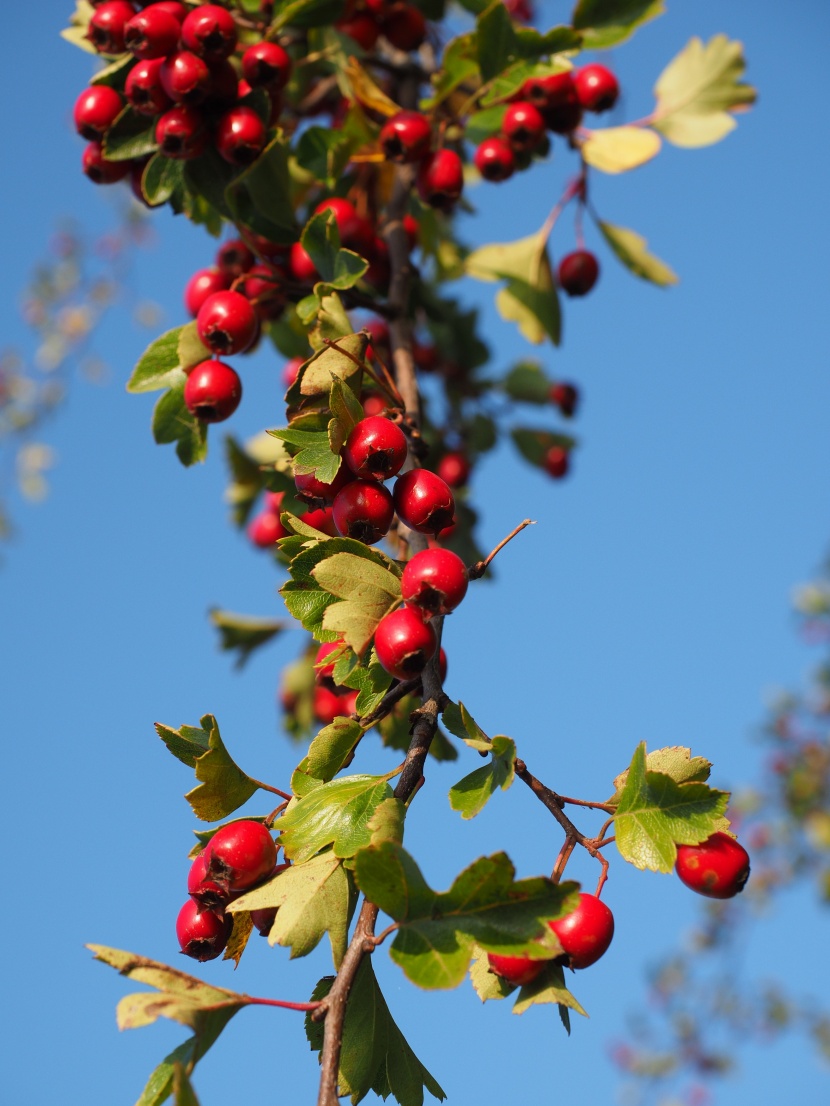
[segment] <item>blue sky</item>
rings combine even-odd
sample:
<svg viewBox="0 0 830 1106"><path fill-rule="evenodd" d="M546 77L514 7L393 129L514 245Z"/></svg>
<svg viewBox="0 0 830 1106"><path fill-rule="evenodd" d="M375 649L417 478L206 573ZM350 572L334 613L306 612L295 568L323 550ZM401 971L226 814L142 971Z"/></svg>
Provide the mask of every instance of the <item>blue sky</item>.
<svg viewBox="0 0 830 1106"><path fill-rule="evenodd" d="M488 457L473 479L487 548L527 515L539 521L500 555L495 585L477 584L446 628L450 694L465 701L486 730L511 735L534 773L563 793L603 799L636 745L686 744L715 761L714 782L725 787L754 777L760 753L752 738L770 689L803 680L812 658L792 633L789 590L816 567L825 549L830 395L826 350L827 146L819 133L829 13L820 1L675 4L611 58L626 95L620 121L647 113L655 77L692 34L726 33L743 41L760 102L725 142L699 152L667 148L657 161L623 178L596 177L592 196L603 218L638 230L682 278L667 292L638 282L616 264L589 228L603 271L592 296L568 303L563 348L539 352L548 372L578 382L586 398L575 428L581 442L570 480L554 485L504 449ZM0 574L4 630L2 714L6 739L6 840L11 843L5 1082L11 1101L133 1102L153 1066L185 1033L168 1023L118 1036L112 1010L128 987L82 948L89 940L176 962L174 920L183 900L193 818L181 796L192 780L154 736L153 721L179 726L210 710L245 770L284 786L299 755L281 733L274 702L279 670L302 646L299 632L257 655L241 676L219 652L205 613L212 604L251 614L279 615L278 574L226 524L219 434L207 465L187 472L149 437L150 398L127 396L122 386L148 338L122 312L105 323L97 346L114 371L106 388L78 382L47 436L60 457L46 504L17 510L20 533ZM503 1003L482 1007L467 985L450 994L415 992L381 951L375 964L394 1017L454 1103L501 1101L517 1089L543 1102L589 1088L595 1102L615 1102L617 1080L606 1051L641 996L644 965L677 941L694 919L697 903L676 880L634 872L616 857L605 897L618 919L614 945L600 965L574 978L573 990L592 1015L566 1039L552 1011L513 1017ZM18 294L62 215L71 214L93 234L113 225L115 199L83 179L70 108L91 72L88 58L57 38L70 5L46 0L13 9L2 72L7 131L3 164L4 342L32 349L18 314ZM549 870L561 839L545 813L518 784L469 824L450 811L445 792L471 765L432 769L407 826L407 844L433 885L442 889L474 857L505 847L523 876ZM202 1106L237 1097L312 1102L317 1071L296 1015L267 1010L242 1012L195 1075ZM507 240L537 230L567 177L565 150L558 148L549 166L474 194L479 214L463 223L469 241ZM201 232L161 213L157 244L137 258L134 291L163 305L165 328L184 321L180 294L191 271L209 262L214 246ZM739 1071L717 1091L722 1106L779 1102L796 1064L802 1098L816 1102L822 1073L809 1052L796 1040L748 1052ZM796 893L751 933L745 971L762 976L783 971L796 995L815 987L815 959L781 955L793 910L806 916L798 945L821 947L825 921ZM225 963L195 969L216 984L301 1001L331 965L324 951L297 963L259 943L234 975ZM241 438L280 421L280 363L262 353L244 365L246 397L229 428ZM481 308L497 368L529 352L492 309L490 286L463 285L458 292ZM564 19L566 5L543 4L540 24ZM559 254L573 245L565 219L552 243ZM594 866L577 856L572 875L593 883ZM387 771L394 758L381 752L360 770Z"/></svg>

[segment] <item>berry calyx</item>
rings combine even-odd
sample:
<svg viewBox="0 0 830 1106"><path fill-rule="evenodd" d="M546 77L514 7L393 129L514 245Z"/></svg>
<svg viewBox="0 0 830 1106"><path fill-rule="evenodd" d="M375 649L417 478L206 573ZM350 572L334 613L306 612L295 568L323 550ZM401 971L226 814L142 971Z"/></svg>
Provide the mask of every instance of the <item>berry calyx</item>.
<svg viewBox="0 0 830 1106"><path fill-rule="evenodd" d="M248 298L239 292L228 290L218 292L207 298L200 308L196 320L197 331L203 344L214 353L226 355L242 352L250 346L258 332L258 325L256 311Z"/></svg>
<svg viewBox="0 0 830 1106"><path fill-rule="evenodd" d="M433 548L416 553L405 566L401 581L401 591L405 604L419 613L422 618L448 614L458 606L466 595L468 584L468 573L463 561L452 551L441 548Z"/></svg>
<svg viewBox="0 0 830 1106"><path fill-rule="evenodd" d="M513 148L520 151L528 151L534 149L543 139L546 128L545 120L542 114L534 104L528 101L518 101L507 107L502 124L502 133Z"/></svg>
<svg viewBox="0 0 830 1106"><path fill-rule="evenodd" d="M393 497L386 488L375 480L355 479L339 492L334 501L332 511L335 525L339 534L344 537L350 537L369 545L374 544L387 532L391 524L394 512Z"/></svg>
<svg viewBox="0 0 830 1106"><path fill-rule="evenodd" d="M455 151L448 149L441 149L423 161L417 176L417 186L420 197L425 203L442 211L449 212L461 196L463 189L463 165L460 157Z"/></svg>
<svg viewBox="0 0 830 1106"><path fill-rule="evenodd" d="M73 116L76 129L81 136L91 141L100 141L120 113L124 105L123 99L115 89L105 85L90 86L82 92L75 102Z"/></svg>
<svg viewBox="0 0 830 1106"><path fill-rule="evenodd" d="M543 466L548 475L555 479L560 479L567 475L569 468L569 450L562 446L554 445L547 450L543 460Z"/></svg>
<svg viewBox="0 0 830 1106"><path fill-rule="evenodd" d="M202 154L206 144L206 134L202 115L194 109L185 105L178 105L161 115L156 124L155 137L162 153L167 157L178 160L190 160Z"/></svg>
<svg viewBox="0 0 830 1106"><path fill-rule="evenodd" d="M488 961L491 971L509 983L520 986L530 983L538 976L548 963L546 960L533 960L528 957L493 954L488 954Z"/></svg>
<svg viewBox="0 0 830 1106"><path fill-rule="evenodd" d="M221 911L229 899L228 891L217 882L208 877L206 857L204 851L195 858L188 873L187 890L190 897L197 905L200 913L205 910Z"/></svg>
<svg viewBox="0 0 830 1106"><path fill-rule="evenodd" d="M500 182L508 179L512 176L515 169L515 160L513 152L509 144L499 137L492 137L482 141L477 148L473 160L476 167L483 178L491 182Z"/></svg>
<svg viewBox="0 0 830 1106"><path fill-rule="evenodd" d="M746 850L733 837L718 831L699 845L677 845L677 859L675 867L679 877L686 886L704 896L717 899L727 899L733 897L743 890L750 874L750 858Z"/></svg>
<svg viewBox="0 0 830 1106"><path fill-rule="evenodd" d="M569 383L564 382L552 384L549 395L552 403L557 406L564 417L569 418L573 416L579 403L579 391L575 386Z"/></svg>
<svg viewBox="0 0 830 1106"><path fill-rule="evenodd" d="M388 119L381 129L379 139L384 155L387 160L399 163L409 163L418 161L429 153L431 138L431 125L426 116L416 111L402 111Z"/></svg>
<svg viewBox="0 0 830 1106"><path fill-rule="evenodd" d="M398 473L407 456L407 438L399 426L383 416L374 416L362 419L354 426L343 448L343 457L350 470L358 477L382 481Z"/></svg>
<svg viewBox="0 0 830 1106"><path fill-rule="evenodd" d="M125 96L133 108L144 115L155 116L169 109L174 104L162 85L160 71L164 59L139 60L129 71L125 84Z"/></svg>
<svg viewBox="0 0 830 1106"><path fill-rule="evenodd" d="M437 649L437 637L431 623L423 621L419 614L404 605L380 619L375 633L374 644L379 662L389 674L400 680L406 680L419 676Z"/></svg>
<svg viewBox="0 0 830 1106"><path fill-rule="evenodd" d="M224 160L235 166L246 166L252 164L265 146L267 133L265 125L253 109L245 106L236 106L227 112L220 118L216 131L216 148Z"/></svg>
<svg viewBox="0 0 830 1106"><path fill-rule="evenodd" d="M242 55L242 72L251 87L265 87L269 89L280 90L288 83L292 68L292 61L286 50L276 42L263 41L248 47Z"/></svg>
<svg viewBox="0 0 830 1106"><path fill-rule="evenodd" d="M577 96L582 107L586 110L599 113L609 110L615 105L620 91L617 79L609 69L599 64L589 64L576 71L573 78Z"/></svg>
<svg viewBox="0 0 830 1106"><path fill-rule="evenodd" d="M454 521L455 501L449 486L437 475L425 469L412 469L398 477L393 492L395 510L406 525L417 532L435 535Z"/></svg>
<svg viewBox="0 0 830 1106"><path fill-rule="evenodd" d="M241 399L242 387L239 377L233 368L218 360L207 360L194 367L190 372L184 386L184 401L189 411L201 422L212 423L223 421L231 416L238 406Z"/></svg>
<svg viewBox="0 0 830 1106"><path fill-rule="evenodd" d="M220 246L216 255L216 264L220 271L227 273L232 278L236 278L249 271L255 263L255 254L242 239L236 238L227 241Z"/></svg>
<svg viewBox="0 0 830 1106"><path fill-rule="evenodd" d="M125 46L124 36L126 24L136 15L136 8L125 0L110 0L97 7L88 25L87 37L98 53L114 55L124 52Z"/></svg>
<svg viewBox="0 0 830 1106"><path fill-rule="evenodd" d="M276 862L277 848L269 830L263 823L250 820L241 820L225 825L215 833L205 848L206 876L226 888L229 893L241 892L255 885L271 873Z"/></svg>
<svg viewBox="0 0 830 1106"><path fill-rule="evenodd" d="M610 945L614 932L614 920L612 912L602 901L592 894L581 892L579 904L576 909L562 918L549 922L550 927L559 939L564 952L568 957L570 966L575 969L582 969L590 966L602 957Z"/></svg>
<svg viewBox="0 0 830 1106"><path fill-rule="evenodd" d="M189 12L181 26L181 39L185 48L210 61L216 61L227 58L234 52L237 41L237 33L235 21L228 10L217 5L204 4Z"/></svg>
<svg viewBox="0 0 830 1106"><path fill-rule="evenodd" d="M183 953L201 962L205 962L217 958L225 949L233 927L233 920L230 915L218 914L210 910L200 911L197 903L189 899L179 912L176 923L176 935Z"/></svg>
<svg viewBox="0 0 830 1106"><path fill-rule="evenodd" d="M573 297L585 295L592 290L597 281L599 274L599 266L596 257L589 251L580 249L572 252L563 257L559 264L558 271L558 280L561 287L568 295Z"/></svg>

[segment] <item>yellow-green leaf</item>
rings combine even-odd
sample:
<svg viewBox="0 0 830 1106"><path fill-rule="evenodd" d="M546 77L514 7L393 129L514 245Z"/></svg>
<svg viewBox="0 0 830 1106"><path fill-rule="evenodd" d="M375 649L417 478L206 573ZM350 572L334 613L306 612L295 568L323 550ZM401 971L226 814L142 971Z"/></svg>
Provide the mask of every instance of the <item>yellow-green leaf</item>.
<svg viewBox="0 0 830 1106"><path fill-rule="evenodd" d="M659 286L666 286L678 283L679 278L670 267L647 250L647 240L632 230L598 220L599 228L615 255L632 273Z"/></svg>
<svg viewBox="0 0 830 1106"><path fill-rule="evenodd" d="M623 126L600 130L590 131L581 148L583 159L595 168L610 174L617 174L636 168L652 159L659 153L661 146L660 136L652 130L631 126Z"/></svg>

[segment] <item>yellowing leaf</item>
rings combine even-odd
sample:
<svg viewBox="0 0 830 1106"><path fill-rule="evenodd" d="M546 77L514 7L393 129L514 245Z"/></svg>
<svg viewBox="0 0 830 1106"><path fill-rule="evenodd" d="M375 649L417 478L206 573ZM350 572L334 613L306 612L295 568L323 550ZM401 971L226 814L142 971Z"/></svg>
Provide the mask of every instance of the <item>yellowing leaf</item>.
<svg viewBox="0 0 830 1106"><path fill-rule="evenodd" d="M465 267L467 274L477 279L487 281L505 280L508 284L496 295L496 306L503 318L516 322L526 338L535 343L541 343L547 335L555 345L559 343L561 320L557 293L546 248L547 234L543 231L511 243L490 244L473 251L466 260Z"/></svg>
<svg viewBox="0 0 830 1106"><path fill-rule="evenodd" d="M617 226L598 220L598 226L609 245L620 261L634 274L659 286L667 286L677 283L679 279L672 269L658 258L648 252L646 239L630 229Z"/></svg>
<svg viewBox="0 0 830 1106"><path fill-rule="evenodd" d="M345 75L351 87L354 97L361 105L388 117L396 115L401 109L373 80L360 64L355 57L350 57L345 68Z"/></svg>
<svg viewBox="0 0 830 1106"><path fill-rule="evenodd" d="M591 131L582 145L581 152L586 162L603 172L614 174L625 172L638 167L650 160L659 153L661 146L660 136L652 130L631 126L622 126L603 130Z"/></svg>
<svg viewBox="0 0 830 1106"><path fill-rule="evenodd" d="M343 552L334 554L316 566L311 574L322 589L342 600L327 607L323 619L323 628L343 635L343 640L359 655L363 653L373 636L378 623L400 600L400 583L397 577L382 566L352 554Z"/></svg>

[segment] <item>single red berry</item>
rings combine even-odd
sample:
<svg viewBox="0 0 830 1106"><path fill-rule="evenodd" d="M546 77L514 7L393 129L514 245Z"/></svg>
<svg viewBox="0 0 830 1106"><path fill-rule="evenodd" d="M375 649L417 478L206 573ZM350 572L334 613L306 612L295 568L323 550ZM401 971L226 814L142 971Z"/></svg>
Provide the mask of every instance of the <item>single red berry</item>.
<svg viewBox="0 0 830 1106"><path fill-rule="evenodd" d="M125 105L123 99L115 89L105 85L88 87L80 95L74 105L73 116L77 132L84 138L100 142Z"/></svg>
<svg viewBox="0 0 830 1106"><path fill-rule="evenodd" d="M414 51L420 47L426 38L426 21L424 15L415 7L407 3L400 2L394 4L383 14L380 25L382 35L397 49L407 52Z"/></svg>
<svg viewBox="0 0 830 1106"><path fill-rule="evenodd" d="M312 528L330 536L338 536L338 530L334 520L333 509L329 507L307 511L302 517L302 521Z"/></svg>
<svg viewBox="0 0 830 1106"><path fill-rule="evenodd" d="M512 19L518 22L526 24L530 23L534 20L535 14L533 6L530 0L504 0L505 6Z"/></svg>
<svg viewBox="0 0 830 1106"><path fill-rule="evenodd" d="M333 503L332 512L337 531L341 536L353 538L369 545L378 541L389 530L394 512L392 496L386 488L375 480L355 479L339 492Z"/></svg>
<svg viewBox="0 0 830 1106"><path fill-rule="evenodd" d="M365 255L369 250L374 240L374 230L370 221L360 216L352 203L342 197L331 197L317 204L314 210L314 214L326 211L333 211L341 242L344 247Z"/></svg>
<svg viewBox="0 0 830 1106"><path fill-rule="evenodd" d="M610 945L614 932L614 920L612 912L602 901L592 894L581 892L579 904L576 909L562 918L549 922L549 926L557 936L572 968L579 969L589 967L602 957Z"/></svg>
<svg viewBox="0 0 830 1106"><path fill-rule="evenodd" d="M582 296L590 292L596 283L599 275L599 266L596 257L589 251L581 249L572 252L563 257L559 264L558 271L558 278L560 286L570 296Z"/></svg>
<svg viewBox="0 0 830 1106"><path fill-rule="evenodd" d="M407 438L399 426L382 415L363 419L356 424L350 433L343 449L343 457L350 470L358 477L382 481L398 473L407 456Z"/></svg>
<svg viewBox="0 0 830 1106"><path fill-rule="evenodd" d="M434 345L423 343L416 340L413 342L412 351L414 360L418 369L426 373L431 373L436 371L440 366L441 359L438 351Z"/></svg>
<svg viewBox="0 0 830 1106"><path fill-rule="evenodd" d="M304 284L311 284L319 279L319 275L312 259L299 241L293 244L291 248L289 262L291 273L298 282Z"/></svg>
<svg viewBox="0 0 830 1106"><path fill-rule="evenodd" d="M213 81L213 74L206 61L194 53L187 51L180 51L164 59L159 70L159 77L164 91L173 102L180 104L196 105L204 101L207 97Z"/></svg>
<svg viewBox="0 0 830 1106"><path fill-rule="evenodd" d="M564 382L552 384L550 391L550 398L552 403L558 407L563 416L569 418L573 416L578 405L579 399L579 394L578 390L574 385Z"/></svg>
<svg viewBox="0 0 830 1106"><path fill-rule="evenodd" d="M569 472L569 451L565 447L557 445L553 445L546 452L543 462L543 467L548 474L555 479L563 478Z"/></svg>
<svg viewBox="0 0 830 1106"><path fill-rule="evenodd" d="M732 837L725 833L717 832L699 845L677 845L676 873L685 885L698 893L711 898L722 899L731 898L743 890L750 874L750 858L746 850Z"/></svg>
<svg viewBox="0 0 830 1106"><path fill-rule="evenodd" d="M231 416L238 406L241 399L242 385L237 373L229 366L219 360L207 360L194 367L189 373L184 388L184 400L188 409L199 421L210 423L223 421Z"/></svg>
<svg viewBox="0 0 830 1106"><path fill-rule="evenodd" d="M138 58L147 59L163 58L175 50L179 43L181 23L173 14L156 4L151 4L128 21L124 30L124 42L128 51Z"/></svg>
<svg viewBox="0 0 830 1106"><path fill-rule="evenodd" d="M342 489L354 479L354 474L347 465L341 465L333 481L327 484L319 480L311 473L295 473L294 479L298 497L306 502L315 506L331 504Z"/></svg>
<svg viewBox="0 0 830 1106"><path fill-rule="evenodd" d="M203 4L189 12L181 26L181 39L185 48L210 61L215 61L229 57L234 52L237 42L237 30L233 15L225 8L211 4Z"/></svg>
<svg viewBox="0 0 830 1106"><path fill-rule="evenodd" d="M463 190L463 164L458 154L451 149L441 149L423 161L417 175L417 184L419 195L425 203L442 211L447 212L451 210L460 197Z"/></svg>
<svg viewBox="0 0 830 1106"><path fill-rule="evenodd" d="M529 81L530 93L527 98L539 109L544 118L547 129L560 134L570 133L580 123L582 112L571 72L568 71Z"/></svg>
<svg viewBox="0 0 830 1106"><path fill-rule="evenodd" d="M279 539L287 536L288 532L282 524L278 513L272 510L265 509L248 522L247 534L251 542L259 548L272 548Z"/></svg>
<svg viewBox="0 0 830 1106"><path fill-rule="evenodd" d="M586 110L599 113L609 110L615 105L619 95L619 85L616 77L609 69L599 64L589 64L576 71L573 78L576 91L581 106Z"/></svg>
<svg viewBox="0 0 830 1106"><path fill-rule="evenodd" d="M347 717L357 713L356 706L359 693L357 690L349 689L341 693L339 697L338 716Z"/></svg>
<svg viewBox="0 0 830 1106"><path fill-rule="evenodd" d="M221 911L229 900L228 890L215 881L208 878L206 856L204 851L195 858L188 873L187 890L190 897L197 905L200 912L206 910Z"/></svg>
<svg viewBox="0 0 830 1106"><path fill-rule="evenodd" d="M246 274L240 290L253 304L260 319L266 320L278 317L284 308L286 300L280 285L280 279L286 275L274 265L262 263L253 265Z"/></svg>
<svg viewBox="0 0 830 1106"><path fill-rule="evenodd" d="M522 986L531 982L540 974L547 964L546 960L534 960L525 956L517 956L493 954L488 954L488 962L492 972L511 984Z"/></svg>
<svg viewBox="0 0 830 1106"><path fill-rule="evenodd" d="M444 480L451 489L466 486L470 477L471 467L469 460L462 452L451 452L444 455L439 462L436 470L439 477Z"/></svg>
<svg viewBox="0 0 830 1106"><path fill-rule="evenodd" d="M539 109L532 103L528 101L519 101L509 105L506 110L502 125L502 131L506 139L515 150L528 151L539 145L545 134L546 127L545 120Z"/></svg>
<svg viewBox="0 0 830 1106"><path fill-rule="evenodd" d="M249 271L255 263L255 254L243 240L236 238L227 241L220 246L216 255L216 264L220 270L229 274L233 279Z"/></svg>
<svg viewBox="0 0 830 1106"><path fill-rule="evenodd" d="M172 106L173 102L162 86L160 71L164 59L148 59L138 61L129 71L125 84L125 95L130 105L142 114L153 116L160 114Z"/></svg>
<svg viewBox="0 0 830 1106"><path fill-rule="evenodd" d="M277 849L270 832L263 823L250 820L241 820L229 823L218 830L209 841L205 849L207 876L227 888L229 892L241 892L255 885L270 874L276 862Z"/></svg>
<svg viewBox="0 0 830 1106"><path fill-rule="evenodd" d="M288 389L296 382L300 369L305 362L305 358L301 357L293 357L283 366L282 379L284 384Z"/></svg>
<svg viewBox="0 0 830 1106"><path fill-rule="evenodd" d="M214 353L225 355L243 352L250 346L257 334L257 318L255 310L250 301L239 292L229 290L218 292L206 299L199 311L196 320L197 330L202 343Z"/></svg>
<svg viewBox="0 0 830 1106"><path fill-rule="evenodd" d="M397 609L386 615L380 620L375 633L374 644L379 662L389 674L400 680L408 680L420 674L436 651L437 637L431 623L423 621L419 614L405 606Z"/></svg>
<svg viewBox="0 0 830 1106"><path fill-rule="evenodd" d="M265 146L267 133L265 125L253 109L243 106L236 106L223 115L218 122L216 132L216 148L224 160L233 165L244 166L252 164Z"/></svg>
<svg viewBox="0 0 830 1106"><path fill-rule="evenodd" d="M215 293L229 288L231 281L231 276L218 268L214 267L201 269L194 273L189 280L185 288L184 299L186 309L193 318L197 316L200 309L206 300Z"/></svg>
<svg viewBox="0 0 830 1106"><path fill-rule="evenodd" d="M342 33L352 38L365 50L372 50L376 43L380 32L378 24L369 14L362 12L347 18L342 18L335 23L335 27Z"/></svg>
<svg viewBox="0 0 830 1106"><path fill-rule="evenodd" d="M395 510L404 523L412 529L421 533L436 534L453 522L455 507L454 497L446 482L429 470L419 468L410 470L397 478L393 494Z"/></svg>
<svg viewBox="0 0 830 1106"><path fill-rule="evenodd" d="M209 961L218 957L225 949L233 927L233 920L230 915L218 914L210 910L199 911L198 903L189 899L179 912L176 923L176 935L183 953L201 962Z"/></svg>
<svg viewBox="0 0 830 1106"><path fill-rule="evenodd" d="M130 170L130 161L118 161L110 160L105 157L101 143L95 141L89 143L84 150L82 158L82 168L86 176L96 184L108 184L116 182L124 178Z"/></svg>
<svg viewBox="0 0 830 1106"><path fill-rule="evenodd" d="M387 120L381 129L379 140L381 148L387 160L399 163L417 162L429 154L432 131L429 119L418 111L402 111Z"/></svg>
<svg viewBox="0 0 830 1106"><path fill-rule="evenodd" d="M167 111L158 118L155 130L155 137L162 153L169 158L179 160L190 160L199 156L205 149L207 138L202 114L197 110L181 103Z"/></svg>
<svg viewBox="0 0 830 1106"><path fill-rule="evenodd" d="M375 394L371 394L362 401L364 413L367 417L371 417L381 415L386 411L386 401L379 395Z"/></svg>
<svg viewBox="0 0 830 1106"><path fill-rule="evenodd" d="M124 52L125 47L124 36L126 24L136 15L136 8L125 0L109 0L109 2L101 4L97 7L91 18L88 26L87 37L97 51L102 54L115 55Z"/></svg>
<svg viewBox="0 0 830 1106"><path fill-rule="evenodd" d="M452 551L440 547L418 552L406 563L401 580L401 592L406 605L414 609L424 618L447 614L456 608L466 595L468 584L468 573L463 561Z"/></svg>
<svg viewBox="0 0 830 1106"><path fill-rule="evenodd" d="M270 932L277 914L277 908L261 908L251 912L251 919L254 926L258 931L261 936L268 936Z"/></svg>
<svg viewBox="0 0 830 1106"><path fill-rule="evenodd" d="M292 69L292 61L286 50L276 42L263 41L247 47L242 56L242 71L244 77L252 87L265 87L271 89L282 89L288 82Z"/></svg>
<svg viewBox="0 0 830 1106"><path fill-rule="evenodd" d="M319 685L314 688L312 703L312 708L316 720L325 726L331 724L340 714L340 696L328 686Z"/></svg>
<svg viewBox="0 0 830 1106"><path fill-rule="evenodd" d="M482 141L476 149L473 160L476 167L483 178L491 182L500 182L508 179L513 175L515 168L515 159L511 146L500 137L492 137Z"/></svg>

